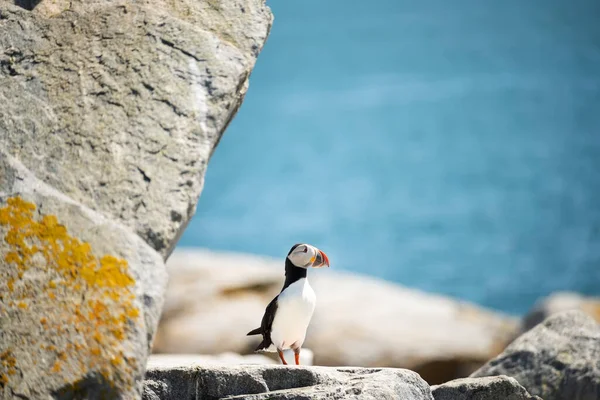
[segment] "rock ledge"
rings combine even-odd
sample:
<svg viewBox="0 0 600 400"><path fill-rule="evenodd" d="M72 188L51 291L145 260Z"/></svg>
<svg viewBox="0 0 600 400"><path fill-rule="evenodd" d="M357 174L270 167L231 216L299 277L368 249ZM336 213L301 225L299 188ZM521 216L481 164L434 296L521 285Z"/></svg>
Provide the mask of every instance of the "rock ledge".
<svg viewBox="0 0 600 400"><path fill-rule="evenodd" d="M144 389L144 400L205 399L217 399L221 398L254 400L265 399L287 399L372 399L433 400L429 386L417 373L408 370L385 368L347 368L246 365L244 366L228 366L165 368L156 367L148 369Z"/></svg>

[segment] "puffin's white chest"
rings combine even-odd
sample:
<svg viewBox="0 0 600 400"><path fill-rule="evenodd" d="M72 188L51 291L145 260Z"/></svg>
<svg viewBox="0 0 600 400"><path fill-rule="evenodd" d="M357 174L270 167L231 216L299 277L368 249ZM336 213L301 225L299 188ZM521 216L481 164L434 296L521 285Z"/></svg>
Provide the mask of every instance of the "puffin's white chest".
<svg viewBox="0 0 600 400"><path fill-rule="evenodd" d="M306 331L312 317L316 303L316 296L307 279L302 278L289 286L278 296L278 305L272 327L271 338L275 348L269 350L274 351L278 348L283 349L300 347L304 342Z"/></svg>

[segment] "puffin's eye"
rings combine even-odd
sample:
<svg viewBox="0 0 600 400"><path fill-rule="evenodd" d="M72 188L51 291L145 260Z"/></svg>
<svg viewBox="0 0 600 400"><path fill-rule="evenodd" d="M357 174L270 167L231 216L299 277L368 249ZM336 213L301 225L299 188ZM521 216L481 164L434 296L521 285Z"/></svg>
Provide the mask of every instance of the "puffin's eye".
<svg viewBox="0 0 600 400"><path fill-rule="evenodd" d="M303 252L306 253L308 252L308 247L304 247L304 248Z"/></svg>

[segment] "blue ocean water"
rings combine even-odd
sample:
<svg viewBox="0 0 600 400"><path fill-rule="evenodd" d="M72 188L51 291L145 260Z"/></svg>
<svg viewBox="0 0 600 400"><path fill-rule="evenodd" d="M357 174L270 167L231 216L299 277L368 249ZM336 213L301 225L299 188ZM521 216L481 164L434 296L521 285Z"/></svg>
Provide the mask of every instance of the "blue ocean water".
<svg viewBox="0 0 600 400"><path fill-rule="evenodd" d="M198 211L178 245L272 255L283 259L293 242L311 242L326 251L335 269L361 272L413 287L455 296L512 313L524 313L538 298L558 289L600 295L600 19L600 3L596 0L508 0L501 2L474 0L407 2L395 0L362 1L336 0L274 0L270 3L276 19L268 42L260 56L244 104L222 140L210 164Z"/></svg>

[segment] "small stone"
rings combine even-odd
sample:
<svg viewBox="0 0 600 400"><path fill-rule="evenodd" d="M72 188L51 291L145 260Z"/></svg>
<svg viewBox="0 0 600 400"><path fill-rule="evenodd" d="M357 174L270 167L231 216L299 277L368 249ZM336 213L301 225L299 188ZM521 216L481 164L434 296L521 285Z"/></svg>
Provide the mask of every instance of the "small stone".
<svg viewBox="0 0 600 400"><path fill-rule="evenodd" d="M543 400L538 397L530 395L514 378L503 376L495 377L471 378L464 378L451 381L431 388L435 400Z"/></svg>

